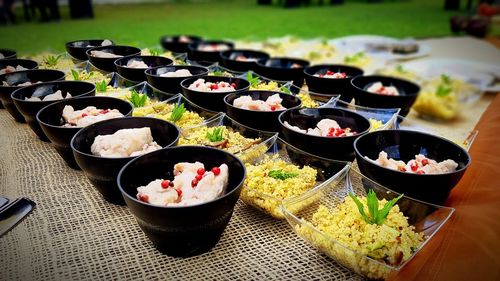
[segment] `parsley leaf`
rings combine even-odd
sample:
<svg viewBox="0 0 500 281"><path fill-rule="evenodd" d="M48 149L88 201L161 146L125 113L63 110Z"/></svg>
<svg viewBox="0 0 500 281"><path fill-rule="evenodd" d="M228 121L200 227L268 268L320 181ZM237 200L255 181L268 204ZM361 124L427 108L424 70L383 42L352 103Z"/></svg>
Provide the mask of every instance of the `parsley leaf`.
<svg viewBox="0 0 500 281"><path fill-rule="evenodd" d="M81 80L80 75L78 71L74 69L71 69L71 73L74 80L77 81Z"/></svg>
<svg viewBox="0 0 500 281"><path fill-rule="evenodd" d="M214 128L211 132L209 131L207 131L206 138L211 142L219 142L223 140L223 137L224 127L216 127L218 128Z"/></svg>
<svg viewBox="0 0 500 281"><path fill-rule="evenodd" d="M176 104L170 116L169 120L173 122L176 122L182 118L183 114L187 111L183 103L180 104Z"/></svg>
<svg viewBox="0 0 500 281"><path fill-rule="evenodd" d="M269 170L268 176L277 179L282 180L286 180L286 179L295 177L299 175L298 173L289 172L285 172L282 170L271 170L270 172Z"/></svg>
<svg viewBox="0 0 500 281"><path fill-rule="evenodd" d="M246 80L250 82L251 87L253 87L257 86L260 82L260 80L258 76L254 76L251 72L247 72L246 76Z"/></svg>
<svg viewBox="0 0 500 281"><path fill-rule="evenodd" d="M367 215L364 209L364 205L354 194L350 193L348 194L356 204L361 215L366 222L370 224L376 224L380 225L384 222L393 206L395 205L397 201L403 197L403 194L385 203L382 209L379 209L379 204L377 196L373 190L369 190L367 197L367 205L370 216Z"/></svg>
<svg viewBox="0 0 500 281"><path fill-rule="evenodd" d="M131 94L129 98L127 98L134 106L135 107L143 107L145 104L147 100L147 96L144 94L140 94L135 90L131 90Z"/></svg>
<svg viewBox="0 0 500 281"><path fill-rule="evenodd" d="M288 88L284 85L283 85L278 89L282 92L288 94L292 94L292 93L289 88Z"/></svg>
<svg viewBox="0 0 500 281"><path fill-rule="evenodd" d="M49 55L44 58L45 65L46 64L52 67L56 66L60 58L62 58L62 55L52 56L54 55Z"/></svg>
<svg viewBox="0 0 500 281"><path fill-rule="evenodd" d="M96 91L100 93L102 92L106 92L107 88L107 82L104 80L100 82L96 82L95 84L96 88Z"/></svg>

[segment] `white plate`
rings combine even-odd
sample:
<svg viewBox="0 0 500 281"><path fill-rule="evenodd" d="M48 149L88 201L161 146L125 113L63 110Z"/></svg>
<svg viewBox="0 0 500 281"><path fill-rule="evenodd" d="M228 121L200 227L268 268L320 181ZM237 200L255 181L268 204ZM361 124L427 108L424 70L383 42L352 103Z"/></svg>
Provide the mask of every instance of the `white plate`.
<svg viewBox="0 0 500 281"><path fill-rule="evenodd" d="M328 41L332 44L339 50L346 53L351 54L362 51L372 56L377 56L382 58L386 60L408 60L417 58L425 56L429 54L431 50L430 46L425 44L419 43L419 49L417 52L409 54L397 54L390 52L385 51L377 52L370 52L367 48L367 44L382 43L390 44L391 43L395 43L399 41L398 39L390 37L374 35L357 35L353 36L342 37Z"/></svg>
<svg viewBox="0 0 500 281"><path fill-rule="evenodd" d="M410 62L407 62L402 64L404 68L414 72L423 77L429 79L444 74L460 79L474 85L485 92L495 88L494 81L500 79L500 67L493 65L471 61L469 60L446 58L430 58L428 59L422 59Z"/></svg>

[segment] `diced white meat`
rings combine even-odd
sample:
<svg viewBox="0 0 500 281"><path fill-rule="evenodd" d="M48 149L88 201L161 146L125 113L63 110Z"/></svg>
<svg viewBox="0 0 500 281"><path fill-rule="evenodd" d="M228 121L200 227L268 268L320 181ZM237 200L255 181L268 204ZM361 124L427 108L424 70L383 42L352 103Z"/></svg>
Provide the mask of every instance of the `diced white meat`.
<svg viewBox="0 0 500 281"><path fill-rule="evenodd" d="M123 56L111 53L111 52L100 51L98 50L94 50L90 52L92 56L102 58L118 58L123 57Z"/></svg>
<svg viewBox="0 0 500 281"><path fill-rule="evenodd" d="M179 70L168 72L161 74L160 73L160 77L188 77L192 76L192 75L189 70L185 69L179 69Z"/></svg>
<svg viewBox="0 0 500 281"><path fill-rule="evenodd" d="M369 86L367 90L367 91L378 94L385 95L395 96L399 96L399 92L397 88L393 86L385 86L380 82L376 82Z"/></svg>
<svg viewBox="0 0 500 281"><path fill-rule="evenodd" d="M76 110L76 112L72 106L67 105L63 109L62 116L66 123L64 126L69 127L75 126L76 127L84 127L97 122L101 121L120 117L124 117L124 115L116 109L98 109L93 106L89 106L81 110Z"/></svg>
<svg viewBox="0 0 500 281"><path fill-rule="evenodd" d="M134 68L142 69L143 68L148 68L148 65L141 60L129 60L127 63L127 67Z"/></svg>
<svg viewBox="0 0 500 281"><path fill-rule="evenodd" d="M91 146L91 151L93 155L104 157L110 157L114 158L121 157L128 157L141 155L162 148L153 139L151 131L149 127L142 127L144 128L122 129L117 131L113 134L109 135L98 135Z"/></svg>

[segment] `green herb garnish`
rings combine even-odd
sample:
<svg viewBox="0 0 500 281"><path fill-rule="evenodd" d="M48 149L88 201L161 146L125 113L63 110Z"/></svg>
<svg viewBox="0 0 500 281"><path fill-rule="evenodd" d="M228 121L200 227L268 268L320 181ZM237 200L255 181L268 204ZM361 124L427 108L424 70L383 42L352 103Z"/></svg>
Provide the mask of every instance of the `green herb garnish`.
<svg viewBox="0 0 500 281"><path fill-rule="evenodd" d="M219 142L223 140L223 137L224 127L217 127L212 130L212 132L208 131L206 135L206 138L211 142Z"/></svg>
<svg viewBox="0 0 500 281"><path fill-rule="evenodd" d="M438 86L435 93L438 97L444 97L448 95L452 92L452 88L451 86L452 82L450 77L448 75L442 74L441 77L441 82L443 82L439 85Z"/></svg>
<svg viewBox="0 0 500 281"><path fill-rule="evenodd" d="M134 106L135 107L143 107L145 104L147 100L147 96L144 94L140 94L135 90L130 90L131 94L129 98L127 98Z"/></svg>
<svg viewBox="0 0 500 281"><path fill-rule="evenodd" d="M106 92L107 88L107 86L108 86L106 81L104 80L100 82L96 82L95 84L96 88L96 91L100 93L105 92Z"/></svg>
<svg viewBox="0 0 500 281"><path fill-rule="evenodd" d="M291 90L284 85L283 85L279 88L281 92L288 94L292 94Z"/></svg>
<svg viewBox="0 0 500 281"><path fill-rule="evenodd" d="M365 56L365 53L363 52L358 52L350 56L347 56L344 58L344 62L347 63L353 63L357 62L357 61Z"/></svg>
<svg viewBox="0 0 500 281"><path fill-rule="evenodd" d="M217 71L212 72L212 76L217 76L221 77L224 76L224 72L219 70Z"/></svg>
<svg viewBox="0 0 500 281"><path fill-rule="evenodd" d="M176 104L170 116L169 120L173 122L176 122L182 118L183 114L187 111L185 107L184 108L184 103L180 103L182 104Z"/></svg>
<svg viewBox="0 0 500 281"><path fill-rule="evenodd" d="M364 209L364 205L353 193L349 193L349 195L353 200L357 206L360 213L363 218L367 223L372 224L376 224L380 225L384 222L388 215L390 210L396 203L399 199L403 197L403 194L389 201L384 205L382 209L379 210L379 201L374 191L370 189L367 195L367 205L370 216L367 215Z"/></svg>
<svg viewBox="0 0 500 281"><path fill-rule="evenodd" d="M246 80L250 83L251 87L253 87L257 86L260 82L260 80L258 76L254 76L251 72L247 72L246 76Z"/></svg>
<svg viewBox="0 0 500 281"><path fill-rule="evenodd" d="M285 172L282 170L271 170L270 172L269 170L268 176L277 179L284 180L295 177L299 175L298 173L289 172Z"/></svg>
<svg viewBox="0 0 500 281"><path fill-rule="evenodd" d="M442 74L441 77L442 82L448 85L451 84L452 80L451 82L451 77L445 74Z"/></svg>
<svg viewBox="0 0 500 281"><path fill-rule="evenodd" d="M315 51L310 51L312 52L309 52L307 56L308 58L308 59L312 60L321 59L321 55L320 53Z"/></svg>
<svg viewBox="0 0 500 281"><path fill-rule="evenodd" d="M149 52L151 56L160 56L162 54L161 50L157 49L149 49Z"/></svg>
<svg viewBox="0 0 500 281"><path fill-rule="evenodd" d="M46 64L52 67L56 66L60 58L62 58L62 55L55 56L51 55L49 55L44 58L45 65Z"/></svg>
<svg viewBox="0 0 500 281"><path fill-rule="evenodd" d="M403 65L400 64L396 66L396 71L400 73L406 73L406 70L405 70Z"/></svg>
<svg viewBox="0 0 500 281"><path fill-rule="evenodd" d="M78 81L81 80L80 77L80 75L78 71L74 69L71 69L71 73L74 80Z"/></svg>

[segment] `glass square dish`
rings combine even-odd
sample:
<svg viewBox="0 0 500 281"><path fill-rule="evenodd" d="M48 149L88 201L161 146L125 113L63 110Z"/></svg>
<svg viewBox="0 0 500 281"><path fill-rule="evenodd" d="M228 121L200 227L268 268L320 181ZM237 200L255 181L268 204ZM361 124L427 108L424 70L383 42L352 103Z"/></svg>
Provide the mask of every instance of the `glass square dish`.
<svg viewBox="0 0 500 281"><path fill-rule="evenodd" d="M216 115L216 112L210 111L198 106L190 101L180 94L179 94L163 101L154 103L150 105L134 109L133 116L142 116L162 119L173 123L181 129L185 129L191 127L199 125ZM179 117L172 117L175 106L182 106L187 110Z"/></svg>
<svg viewBox="0 0 500 281"><path fill-rule="evenodd" d="M240 197L243 202L277 219L284 219L285 217L280 207L284 200L294 198L305 192L318 189L332 181L335 177L335 175L347 167L348 162L337 161L319 157L300 150L282 140L277 138L271 148L267 152L252 158L246 158L247 176ZM275 171L280 171L276 168L280 168L283 173L295 173L295 177L282 179L276 178L276 176L268 176ZM292 212L295 212L307 206L307 201L304 205L296 205ZM297 168L301 169L299 174ZM289 166L290 164L296 167Z"/></svg>
<svg viewBox="0 0 500 281"><path fill-rule="evenodd" d="M292 84L289 85L290 92L287 92L297 96L302 102L302 107L310 108L327 107L334 107L335 103L340 97L340 95L328 95L316 93L296 86Z"/></svg>
<svg viewBox="0 0 500 281"><path fill-rule="evenodd" d="M265 132L250 128L237 122L229 117L224 113L218 113L213 117L198 125L182 129L178 145L200 145L212 147L225 150L236 155L243 161L247 159L257 157L265 153L274 142L277 137L277 133ZM209 133L213 138L217 133L216 129L220 131L221 139L209 139Z"/></svg>
<svg viewBox="0 0 500 281"><path fill-rule="evenodd" d="M348 166L327 183L296 198L284 201L281 208L288 222L294 231L307 242L343 266L369 279L385 279L398 273L432 238L449 219L453 213L455 209L426 203L404 196L395 204L407 219L409 225L414 227L414 231L424 235L419 245L414 246L405 245L410 251L403 254L402 246L396 249L392 249L393 256L389 256L391 244L378 238L379 237L392 237L390 231L398 231L387 225L380 226L381 231L387 229L386 235L378 236L378 232L373 232L373 225L366 224L362 233L353 230L356 226L348 225L349 229L343 229L338 224L333 226L329 220L355 220L363 221L355 204L351 204L352 214L340 213L334 219L331 212L346 200L351 192L358 197L367 196L367 190L373 190L380 200L384 199L389 200L400 195L372 181ZM407 236L402 238L400 233L392 243L399 244L406 243L409 235L403 221L398 228ZM401 222L405 218L400 215L391 217L391 225L393 220ZM381 258L370 257L381 253L386 254ZM294 212L297 207L307 205L299 212ZM364 247L358 246L369 241L371 244ZM325 206L331 214L325 216ZM377 236L378 241L373 241L373 236ZM391 212L397 213L396 206ZM314 221L323 223L314 225ZM357 237L356 241L351 237ZM394 260L393 264L388 263ZM328 225L327 229L323 225Z"/></svg>

